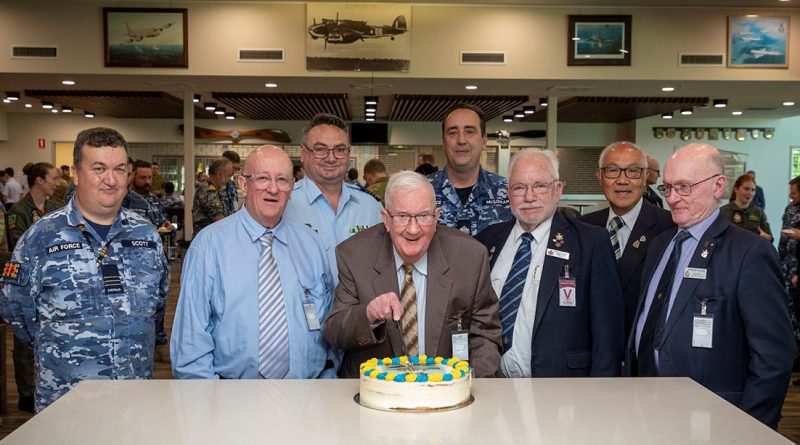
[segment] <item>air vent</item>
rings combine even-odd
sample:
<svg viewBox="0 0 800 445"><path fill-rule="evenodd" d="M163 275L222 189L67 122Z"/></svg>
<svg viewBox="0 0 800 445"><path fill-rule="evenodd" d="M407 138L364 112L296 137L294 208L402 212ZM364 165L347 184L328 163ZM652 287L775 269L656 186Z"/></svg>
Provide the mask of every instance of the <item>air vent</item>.
<svg viewBox="0 0 800 445"><path fill-rule="evenodd" d="M505 65L505 52L489 52L461 51L460 56L461 64L498 65Z"/></svg>
<svg viewBox="0 0 800 445"><path fill-rule="evenodd" d="M681 53L679 56L679 66L705 67L718 66L724 66L724 54L685 54Z"/></svg>
<svg viewBox="0 0 800 445"><path fill-rule="evenodd" d="M240 49L238 51L238 62L284 62L284 49Z"/></svg>
<svg viewBox="0 0 800 445"><path fill-rule="evenodd" d="M58 53L58 47L42 47L20 46L12 46L12 58L33 59L55 59L59 58Z"/></svg>

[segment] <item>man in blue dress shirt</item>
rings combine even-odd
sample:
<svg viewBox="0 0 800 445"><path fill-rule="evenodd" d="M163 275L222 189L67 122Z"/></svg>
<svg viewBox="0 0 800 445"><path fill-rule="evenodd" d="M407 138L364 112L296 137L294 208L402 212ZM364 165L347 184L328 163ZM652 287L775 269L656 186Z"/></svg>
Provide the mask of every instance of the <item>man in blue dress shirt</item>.
<svg viewBox="0 0 800 445"><path fill-rule="evenodd" d="M360 190L359 186L344 181L347 172L350 153L349 126L338 117L327 114L317 114L303 130L303 140L301 148L301 158L306 176L295 184L292 197L286 209L285 219L305 224L320 235L336 280L338 276L336 268L335 247L343 241L358 232L381 222L380 217L381 204L376 198Z"/></svg>
<svg viewBox="0 0 800 445"><path fill-rule="evenodd" d="M181 281L181 290L172 333L171 354L173 373L178 378L234 379L335 377L337 355L323 340L320 323L327 313L332 299L332 278L324 245L311 229L299 223L286 220L283 214L292 191L292 162L278 146L263 146L250 153L237 183L246 194L246 206L234 214L207 227L196 236L186 254ZM264 316L262 310L263 278L270 273L263 269L264 250L270 248L276 277L278 293L279 316ZM269 343L268 351L262 350L265 342ZM270 237L270 247L263 240ZM268 336L263 331L274 328Z"/></svg>

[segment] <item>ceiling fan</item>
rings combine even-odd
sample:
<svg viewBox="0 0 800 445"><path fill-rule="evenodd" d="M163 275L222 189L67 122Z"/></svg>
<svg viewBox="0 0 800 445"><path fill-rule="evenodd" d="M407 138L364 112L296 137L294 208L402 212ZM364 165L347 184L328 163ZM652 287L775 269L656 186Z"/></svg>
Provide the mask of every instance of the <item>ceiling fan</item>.
<svg viewBox="0 0 800 445"><path fill-rule="evenodd" d="M235 145L242 139L259 139L267 141L283 143L291 143L291 137L286 131L278 129L268 129L246 130L240 131L235 129L230 131L210 129L199 127L195 127L195 137L198 139L231 139ZM182 123L178 128L183 134L184 128Z"/></svg>

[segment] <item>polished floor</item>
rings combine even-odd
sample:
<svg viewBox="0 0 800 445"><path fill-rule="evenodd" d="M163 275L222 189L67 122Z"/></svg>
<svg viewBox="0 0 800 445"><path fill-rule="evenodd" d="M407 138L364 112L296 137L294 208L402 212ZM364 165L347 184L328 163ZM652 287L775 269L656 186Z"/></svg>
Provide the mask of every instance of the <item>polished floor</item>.
<svg viewBox="0 0 800 445"><path fill-rule="evenodd" d="M11 353L13 341L10 331L7 329L5 341L7 346L6 356L6 372L8 388L8 413L0 416L0 439L5 437L33 416L17 409L18 397L14 380ZM789 391L783 409L783 416L779 428L779 432L795 443L800 444L800 387L790 386ZM171 288L168 299L165 325L169 335L179 292L179 276L181 263L175 263L173 267L171 277ZM168 364L162 363L155 363L155 378L160 379L168 379L172 378L171 370ZM793 375L793 379L800 379L800 373Z"/></svg>

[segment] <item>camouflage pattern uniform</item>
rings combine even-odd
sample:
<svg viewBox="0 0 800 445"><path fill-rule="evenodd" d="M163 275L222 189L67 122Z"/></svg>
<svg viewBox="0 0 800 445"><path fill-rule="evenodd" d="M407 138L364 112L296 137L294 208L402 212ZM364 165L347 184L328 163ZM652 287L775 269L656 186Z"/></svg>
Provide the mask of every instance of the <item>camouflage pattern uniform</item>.
<svg viewBox="0 0 800 445"><path fill-rule="evenodd" d="M488 226L500 222L508 221L513 218L510 208L507 192L507 180L501 176L489 172L480 167L478 178L465 205L462 204L455 189L452 185L447 175L447 168L429 175L428 179L433 185L437 207L442 208L438 223L457 229L474 236Z"/></svg>
<svg viewBox="0 0 800 445"><path fill-rule="evenodd" d="M748 208L744 209L739 208L733 201L723 206L719 210L728 217L734 224L743 229L759 234L761 229L772 237L771 230L765 213L761 208L751 204Z"/></svg>
<svg viewBox="0 0 800 445"><path fill-rule="evenodd" d="M201 229L211 224L214 216L219 215L227 216L231 213L225 204L224 193L224 189L219 191L212 182L207 181L198 188L195 195L192 212L194 229L194 234L198 233Z"/></svg>
<svg viewBox="0 0 800 445"><path fill-rule="evenodd" d="M154 175L152 179L151 186L151 193L156 195L156 197L163 196L164 192L164 188L165 178L163 175Z"/></svg>
<svg viewBox="0 0 800 445"><path fill-rule="evenodd" d="M10 250L13 250L25 231L46 214L53 212L62 206L50 199L45 200L43 213L37 208L30 193L28 193L17 203L10 210L7 217L7 225ZM34 359L33 352L29 344L25 344L18 336L14 334L13 349L13 360L15 380L20 398L29 400L33 399L35 388L34 371Z"/></svg>
<svg viewBox="0 0 800 445"><path fill-rule="evenodd" d="M148 206L146 218L157 228L164 224L168 219L167 215L160 199L155 195L151 193L147 195L142 195L135 192L131 192L138 195L147 202Z"/></svg>
<svg viewBox="0 0 800 445"><path fill-rule="evenodd" d="M159 237L147 221L124 207L116 217L105 240L101 240L71 201L67 206L43 217L20 239L10 261L4 265L0 282L4 283L0 300L0 315L7 320L21 340L33 346L36 362L36 410L40 411L64 394L81 381L89 379L144 379L153 377L154 317L157 306L163 304L169 285L168 268Z"/></svg>
<svg viewBox="0 0 800 445"><path fill-rule="evenodd" d="M225 212L224 216L229 216L237 210L238 206L238 187L234 180L230 180L227 185L223 190L223 202L226 213Z"/></svg>
<svg viewBox="0 0 800 445"><path fill-rule="evenodd" d="M125 204L132 205L137 208L142 206L141 202L146 203L146 209L144 215L156 229L163 225L168 219L166 212L159 198L155 194L142 195L129 189L129 193L126 197L127 202L123 201L123 207L133 210ZM165 345L169 342L167 336L164 326L165 308L165 304L158 306L156 314L156 345Z"/></svg>
<svg viewBox="0 0 800 445"><path fill-rule="evenodd" d="M793 324L796 340L800 341L800 320L798 316L798 311L800 311L800 293L796 287L791 283L791 276L798 274L796 250L799 242L781 233L778 248L781 266L784 275L786 288L789 296L789 311ZM786 208L782 218L782 229L800 228L800 204L796 204L790 203Z"/></svg>
<svg viewBox="0 0 800 445"><path fill-rule="evenodd" d="M373 184L367 188L367 191L379 198L380 202L385 205L385 193L386 187L388 183L388 177L382 177L375 180Z"/></svg>

